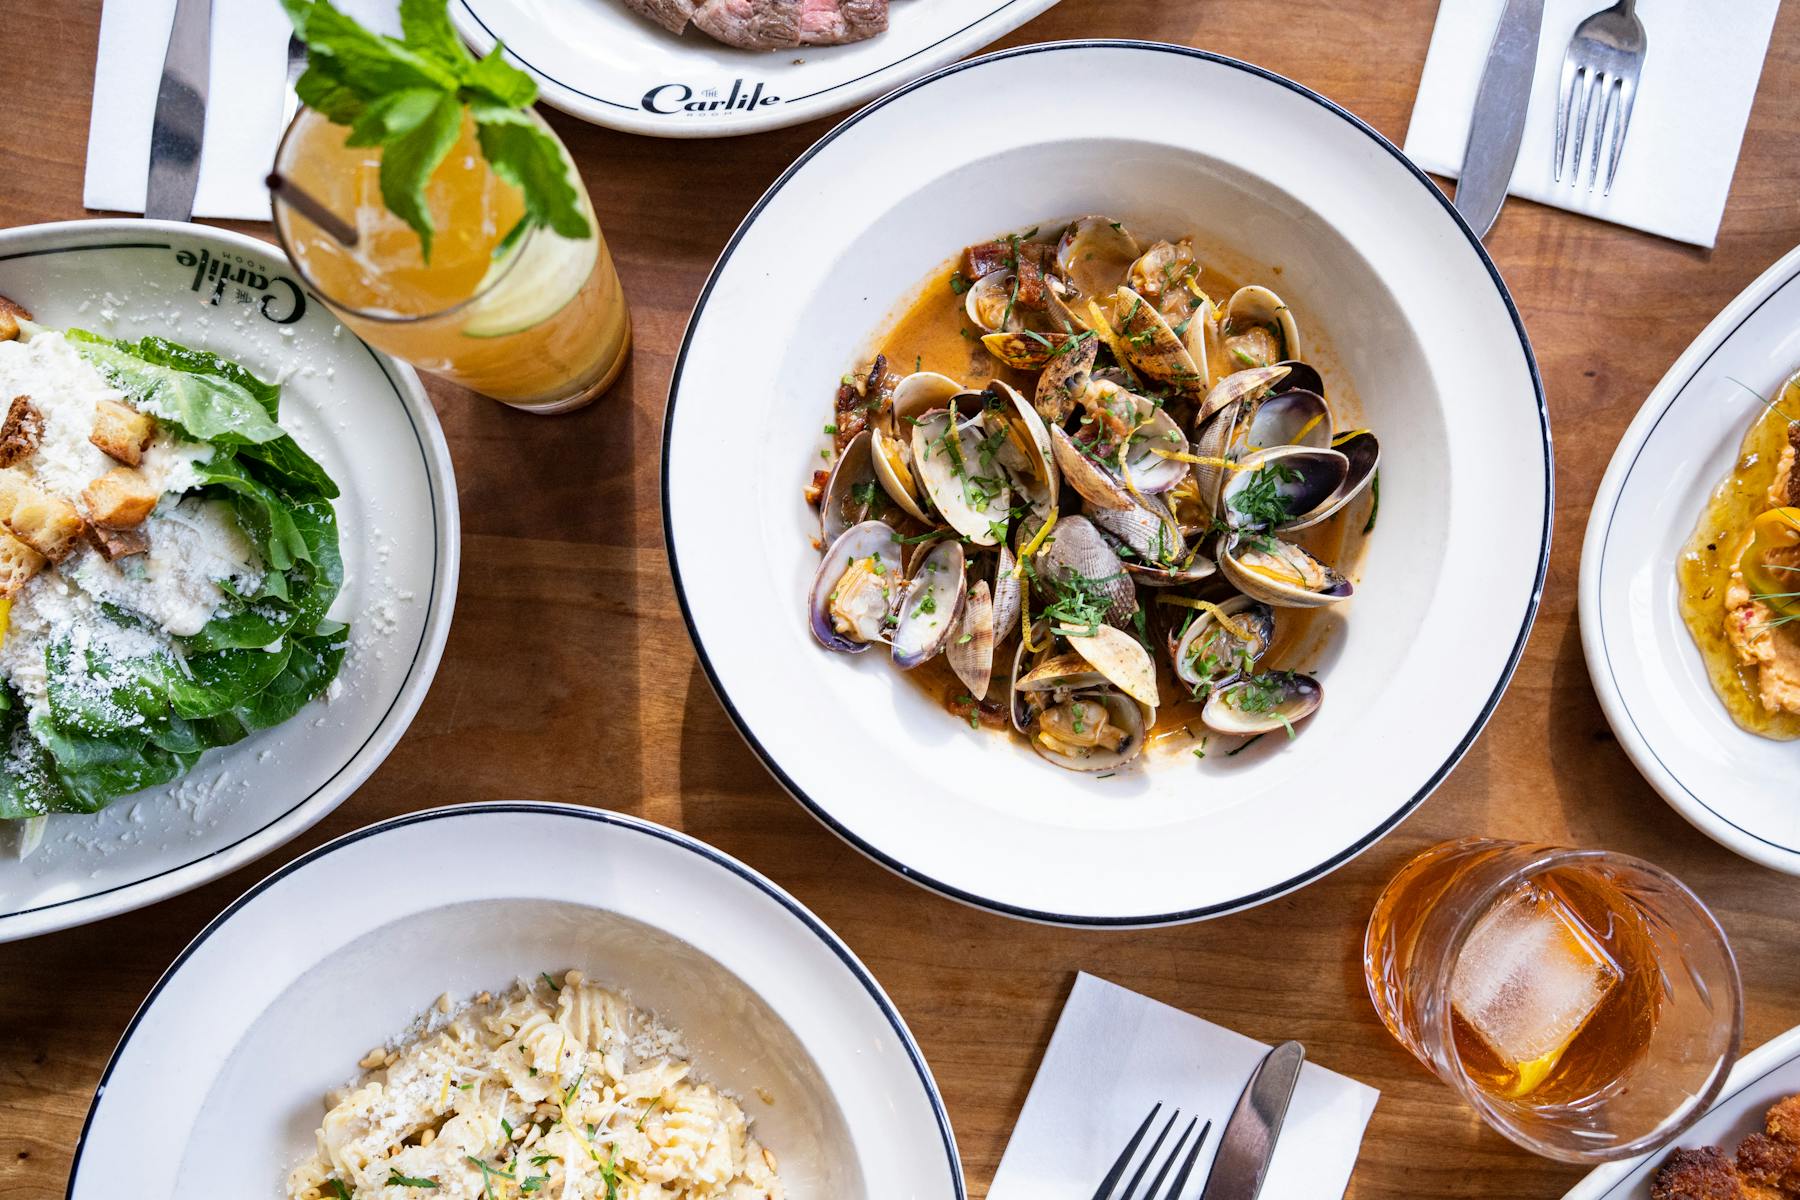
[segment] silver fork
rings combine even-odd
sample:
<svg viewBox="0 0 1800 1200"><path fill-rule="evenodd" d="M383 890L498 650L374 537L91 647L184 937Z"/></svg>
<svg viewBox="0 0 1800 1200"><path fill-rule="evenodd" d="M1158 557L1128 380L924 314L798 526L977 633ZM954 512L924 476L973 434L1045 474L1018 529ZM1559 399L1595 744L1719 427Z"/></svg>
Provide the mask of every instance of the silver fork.
<svg viewBox="0 0 1800 1200"><path fill-rule="evenodd" d="M1597 183L1603 147L1612 133L1603 195L1609 195L1629 126L1640 70L1646 53L1647 33L1634 12L1636 0L1620 0L1611 7L1587 18L1576 28L1563 61L1554 148L1554 179L1562 181L1571 117L1575 122L1573 155L1568 160L1572 186L1580 187L1584 138L1591 130L1591 163L1588 173L1588 191L1593 191ZM1589 121L1594 107L1600 107L1598 121Z"/></svg>
<svg viewBox="0 0 1800 1200"><path fill-rule="evenodd" d="M1092 1200L1133 1200L1146 1174L1157 1161L1159 1151L1180 1116L1179 1110L1173 1110L1123 1191L1115 1192L1120 1179L1129 1167L1137 1149L1162 1108L1159 1102L1153 1107L1108 1172ZM1200 1121L1197 1117L1191 1119L1157 1170L1141 1200L1179 1200L1210 1131L1210 1120L1200 1129L1167 1192L1159 1191Z"/></svg>

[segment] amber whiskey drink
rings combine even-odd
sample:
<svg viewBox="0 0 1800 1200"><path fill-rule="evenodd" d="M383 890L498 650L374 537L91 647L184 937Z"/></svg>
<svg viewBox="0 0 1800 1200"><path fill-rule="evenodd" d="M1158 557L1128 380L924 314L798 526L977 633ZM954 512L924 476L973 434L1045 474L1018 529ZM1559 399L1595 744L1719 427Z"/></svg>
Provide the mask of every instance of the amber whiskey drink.
<svg viewBox="0 0 1800 1200"><path fill-rule="evenodd" d="M1693 893L1655 867L1623 855L1469 838L1437 846L1408 863L1380 895L1364 940L1367 983L1377 1012L1396 1038L1506 1135L1536 1152L1569 1161L1594 1162L1637 1155L1667 1142L1700 1115L1724 1081L1741 1037L1741 993L1734 957L1717 924Z"/></svg>

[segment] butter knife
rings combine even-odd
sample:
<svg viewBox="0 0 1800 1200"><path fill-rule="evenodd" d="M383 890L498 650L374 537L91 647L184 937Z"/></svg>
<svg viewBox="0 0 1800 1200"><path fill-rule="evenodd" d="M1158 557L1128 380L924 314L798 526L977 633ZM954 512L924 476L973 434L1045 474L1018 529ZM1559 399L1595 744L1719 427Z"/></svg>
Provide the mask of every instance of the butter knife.
<svg viewBox="0 0 1800 1200"><path fill-rule="evenodd" d="M192 217L199 170L209 86L212 0L177 0L153 120L145 211L149 218L186 221Z"/></svg>
<svg viewBox="0 0 1800 1200"><path fill-rule="evenodd" d="M1222 1134L1201 1200L1257 1200L1306 1054L1302 1043L1290 1040L1272 1049L1254 1070Z"/></svg>
<svg viewBox="0 0 1800 1200"><path fill-rule="evenodd" d="M1543 17L1544 0L1506 0L1478 88L1462 168L1453 204L1477 235L1484 238L1493 225L1504 202L1522 142L1534 76Z"/></svg>

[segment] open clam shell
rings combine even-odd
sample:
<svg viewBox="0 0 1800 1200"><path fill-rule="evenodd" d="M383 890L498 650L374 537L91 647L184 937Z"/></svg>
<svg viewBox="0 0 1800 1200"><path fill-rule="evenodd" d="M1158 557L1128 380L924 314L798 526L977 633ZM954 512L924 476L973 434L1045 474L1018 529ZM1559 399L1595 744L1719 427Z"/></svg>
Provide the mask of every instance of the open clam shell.
<svg viewBox="0 0 1800 1200"><path fill-rule="evenodd" d="M1034 751L1047 761L1066 769L1084 772L1099 772L1117 769L1140 756L1147 741L1150 718L1137 701L1109 687L1076 692L1032 712L1026 731Z"/></svg>
<svg viewBox="0 0 1800 1200"><path fill-rule="evenodd" d="M1302 347L1297 323L1291 311L1277 294L1261 285L1246 285L1233 294L1224 306L1223 352L1228 362L1235 360L1246 367L1302 359Z"/></svg>
<svg viewBox="0 0 1800 1200"><path fill-rule="evenodd" d="M876 426L867 431L871 474L888 498L914 519L930 524L932 520L921 500L919 484L913 468L910 450L905 443Z"/></svg>
<svg viewBox="0 0 1800 1200"><path fill-rule="evenodd" d="M1016 272L1003 269L990 272L971 284L964 297L965 312L971 323L986 333L1010 333L1020 331L1025 327L1024 312L1016 303Z"/></svg>
<svg viewBox="0 0 1800 1200"><path fill-rule="evenodd" d="M1346 600L1355 592L1351 582L1330 566L1319 561L1301 547L1273 537L1233 538L1222 540L1217 563L1224 578L1245 595L1276 607L1309 608L1329 606Z"/></svg>
<svg viewBox="0 0 1800 1200"><path fill-rule="evenodd" d="M1273 641L1275 621L1273 608L1241 594L1221 602L1214 611L1199 610L1172 646L1171 660L1178 679L1196 692L1203 687L1217 687L1232 681L1251 671Z"/></svg>
<svg viewBox="0 0 1800 1200"><path fill-rule="evenodd" d="M936 542L919 563L901 598L892 635L892 661L902 670L913 669L942 652L960 625L965 595L965 560L961 544L953 539Z"/></svg>
<svg viewBox="0 0 1800 1200"><path fill-rule="evenodd" d="M1067 432L1059 425L1048 426L1055 461L1063 479L1090 504L1102 508L1128 508L1135 502L1128 489L1106 468L1082 452Z"/></svg>
<svg viewBox="0 0 1800 1200"><path fill-rule="evenodd" d="M1271 389L1274 393L1292 390L1303 390L1310 391L1322 397L1327 394L1322 376L1316 368L1306 362L1296 359L1288 359L1274 365L1289 367L1288 375Z"/></svg>
<svg viewBox="0 0 1800 1200"><path fill-rule="evenodd" d="M952 400L970 390L958 381L936 372L920 371L905 376L895 387L891 402L891 427L902 434L911 427L911 423L933 410L951 407Z"/></svg>
<svg viewBox="0 0 1800 1200"><path fill-rule="evenodd" d="M1335 450L1283 445L1265 449L1244 458L1221 484L1219 514L1233 529L1290 530L1317 523L1314 514L1330 503L1349 473L1348 458Z"/></svg>
<svg viewBox="0 0 1800 1200"><path fill-rule="evenodd" d="M1355 430L1339 436L1333 443L1333 450L1343 455L1347 462L1346 478L1330 496L1302 518L1281 527L1286 530L1298 530L1314 526L1334 516L1369 485L1379 465L1380 451L1378 439L1368 430Z"/></svg>
<svg viewBox="0 0 1800 1200"><path fill-rule="evenodd" d="M1004 471L993 468L990 474L982 468L980 446L983 438L981 414L965 421L956 409L931 411L912 427L911 441L913 470L934 508L955 531L976 545L991 546L1000 542L1011 505L1012 489Z"/></svg>
<svg viewBox="0 0 1800 1200"><path fill-rule="evenodd" d="M857 654L883 638L885 622L897 597L901 594L903 546L893 528L880 521L865 521L849 528L827 547L809 593L809 625L816 639L829 650Z"/></svg>
<svg viewBox="0 0 1800 1200"><path fill-rule="evenodd" d="M1177 421L1166 409L1153 406L1132 435L1124 457L1131 484L1139 493L1160 493L1174 487L1188 472L1188 463L1181 456L1189 453L1189 444Z"/></svg>
<svg viewBox="0 0 1800 1200"><path fill-rule="evenodd" d="M850 527L865 520L880 519L887 508L887 496L869 485L877 479L871 455L871 430L865 429L844 446L822 492L819 507L822 546L829 547Z"/></svg>
<svg viewBox="0 0 1800 1200"><path fill-rule="evenodd" d="M1131 365L1139 374L1183 396L1197 400L1207 392L1205 379L1187 344L1177 334L1154 304L1127 285L1118 289L1114 303L1112 321L1120 349Z"/></svg>
<svg viewBox="0 0 1800 1200"><path fill-rule="evenodd" d="M1099 339L1091 334L1079 338L1047 361L1036 384L1033 401L1036 410L1048 423L1059 424L1064 421L1087 393L1099 347Z"/></svg>
<svg viewBox="0 0 1800 1200"><path fill-rule="evenodd" d="M954 636L944 649L951 668L975 701L985 700L991 683L996 639L994 612L989 584L984 580L976 580L969 588L963 604L963 612Z"/></svg>
<svg viewBox="0 0 1800 1200"><path fill-rule="evenodd" d="M1223 377L1206 392L1195 417L1197 427L1209 422L1214 415L1233 403L1254 400L1269 391L1286 378L1291 368L1282 364L1233 371Z"/></svg>
<svg viewBox="0 0 1800 1200"><path fill-rule="evenodd" d="M1077 654L1088 662L1112 684L1153 711L1159 704L1155 663L1150 654L1135 637L1111 625L1096 625L1091 632L1068 636L1068 642Z"/></svg>
<svg viewBox="0 0 1800 1200"><path fill-rule="evenodd" d="M1044 518L1057 503L1061 482L1050 433L1033 405L1018 391L1003 381L993 379L987 386L989 408L986 419L990 427L1006 433L995 452L995 457L1006 470L1016 491L1027 499L1035 513Z"/></svg>
<svg viewBox="0 0 1800 1200"><path fill-rule="evenodd" d="M1291 672L1270 672L1244 678L1215 690L1202 709L1201 720L1210 730L1227 735L1250 736L1292 729L1295 724L1316 712L1322 703L1322 686L1313 676Z"/></svg>
<svg viewBox="0 0 1800 1200"><path fill-rule="evenodd" d="M1180 321L1192 314L1201 302L1201 296L1188 285L1197 275L1199 268L1190 239L1177 242L1159 241L1147 249L1130 267L1125 283L1154 304L1171 321Z"/></svg>
<svg viewBox="0 0 1800 1200"><path fill-rule="evenodd" d="M1321 395L1308 390L1294 389L1267 396L1256 405L1245 425L1246 448L1253 451L1276 446L1302 446L1321 449L1331 447L1334 429L1328 406Z"/></svg>
<svg viewBox="0 0 1800 1200"><path fill-rule="evenodd" d="M1088 216L1075 221L1067 228L1059 241L1056 254L1056 264L1059 275L1070 287L1077 302L1108 296L1123 283L1132 265L1143 253L1136 240L1120 223L1103 216Z"/></svg>

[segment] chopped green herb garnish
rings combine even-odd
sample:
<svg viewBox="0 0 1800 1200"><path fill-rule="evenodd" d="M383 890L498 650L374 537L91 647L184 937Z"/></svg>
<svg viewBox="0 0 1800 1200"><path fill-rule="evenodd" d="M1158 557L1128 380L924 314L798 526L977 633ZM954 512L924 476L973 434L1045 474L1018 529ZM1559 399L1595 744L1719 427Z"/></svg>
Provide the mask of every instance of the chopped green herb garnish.
<svg viewBox="0 0 1800 1200"><path fill-rule="evenodd" d="M396 1171L390 1169L390 1175L384 1183L386 1187L400 1186L410 1188L436 1189L440 1186L436 1180L427 1178L405 1176Z"/></svg>

